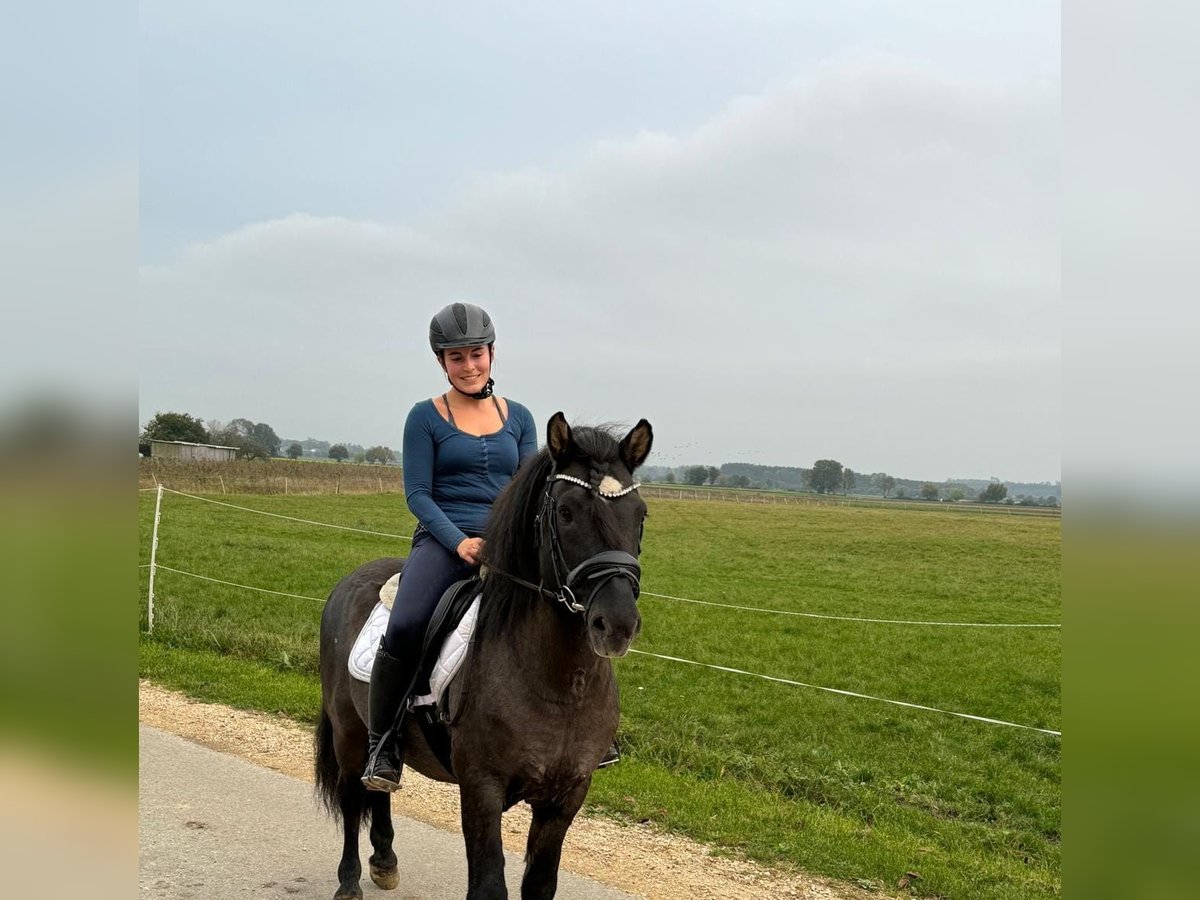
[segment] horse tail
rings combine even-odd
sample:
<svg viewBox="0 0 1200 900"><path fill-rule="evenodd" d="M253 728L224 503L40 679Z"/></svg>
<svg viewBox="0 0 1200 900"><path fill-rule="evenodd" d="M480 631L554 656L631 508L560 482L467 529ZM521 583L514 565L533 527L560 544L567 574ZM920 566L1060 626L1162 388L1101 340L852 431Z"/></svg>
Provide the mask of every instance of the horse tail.
<svg viewBox="0 0 1200 900"><path fill-rule="evenodd" d="M320 800L330 815L336 820L341 819L340 790L340 767L335 755L333 725L323 702L314 737L314 770L316 791Z"/></svg>

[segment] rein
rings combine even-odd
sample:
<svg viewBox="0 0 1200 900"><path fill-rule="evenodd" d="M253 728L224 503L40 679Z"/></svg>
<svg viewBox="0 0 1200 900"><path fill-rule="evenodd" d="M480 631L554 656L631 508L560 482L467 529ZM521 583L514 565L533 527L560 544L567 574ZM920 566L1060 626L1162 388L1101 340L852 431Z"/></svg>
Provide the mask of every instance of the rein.
<svg viewBox="0 0 1200 900"><path fill-rule="evenodd" d="M619 491L602 490L581 479L569 475L554 473L547 477L542 507L535 519L539 547L543 539L543 531L548 531L551 561L559 588L557 593L546 588L543 583L535 584L489 565L489 571L536 592L553 601L560 602L573 614L585 614L600 588L613 578L624 577L630 581L635 600L640 596L640 565L636 557L623 551L605 550L593 555L563 575L567 567L558 534L558 521L551 491L555 481L565 481L582 487L606 499L616 499L637 490L640 485L636 482ZM583 604L577 599L576 592L587 593L587 600Z"/></svg>

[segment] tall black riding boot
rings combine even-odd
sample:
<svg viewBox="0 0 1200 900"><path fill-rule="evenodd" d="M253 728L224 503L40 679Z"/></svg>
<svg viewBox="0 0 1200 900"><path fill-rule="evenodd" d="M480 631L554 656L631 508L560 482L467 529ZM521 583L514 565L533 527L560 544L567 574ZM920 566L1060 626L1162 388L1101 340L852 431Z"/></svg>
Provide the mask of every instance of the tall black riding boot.
<svg viewBox="0 0 1200 900"><path fill-rule="evenodd" d="M380 644L375 657L369 688L368 708L369 751L367 764L361 781L370 790L392 792L400 789L404 759L403 714L401 707L406 703L413 676L412 664L391 656Z"/></svg>

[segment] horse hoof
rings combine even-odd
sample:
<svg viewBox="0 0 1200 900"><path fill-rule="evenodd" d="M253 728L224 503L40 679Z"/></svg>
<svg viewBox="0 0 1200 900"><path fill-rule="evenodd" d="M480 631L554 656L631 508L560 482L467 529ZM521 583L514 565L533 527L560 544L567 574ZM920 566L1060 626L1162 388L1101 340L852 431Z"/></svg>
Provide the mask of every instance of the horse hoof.
<svg viewBox="0 0 1200 900"><path fill-rule="evenodd" d="M335 893L334 900L362 900L363 896L361 888L356 887L353 891L339 891Z"/></svg>
<svg viewBox="0 0 1200 900"><path fill-rule="evenodd" d="M398 867L384 868L380 868L372 865L370 868L370 876L375 885L384 890L391 890L396 888L399 882Z"/></svg>

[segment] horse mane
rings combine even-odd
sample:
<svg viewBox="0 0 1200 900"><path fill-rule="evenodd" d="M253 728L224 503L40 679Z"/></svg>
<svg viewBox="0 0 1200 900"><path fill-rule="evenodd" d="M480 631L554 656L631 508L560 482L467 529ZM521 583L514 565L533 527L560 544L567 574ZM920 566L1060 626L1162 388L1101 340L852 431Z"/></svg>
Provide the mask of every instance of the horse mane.
<svg viewBox="0 0 1200 900"><path fill-rule="evenodd" d="M548 448L544 448L534 456L526 459L493 505L485 537L485 566L510 574L536 584L540 582L538 538L535 520L543 501L546 481L556 467ZM532 604L549 602L499 574L488 574L485 579L481 604L476 625L478 639L488 639L510 631L530 609ZM609 426L587 427L572 428L572 441L575 459L587 460L590 469L602 469L619 457L619 442ZM607 542L615 543L616 525L611 513L603 504L593 504L598 525Z"/></svg>

